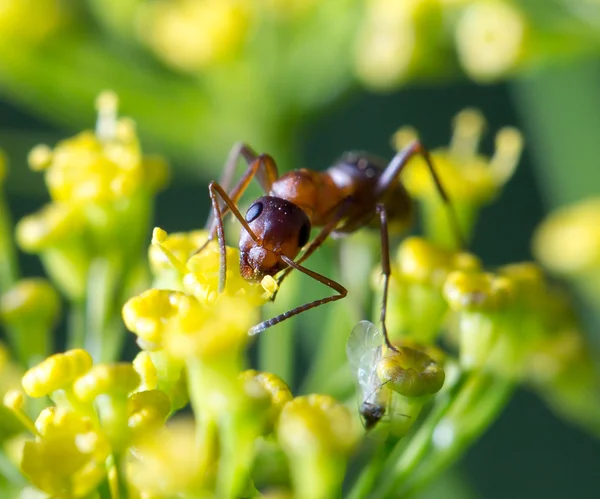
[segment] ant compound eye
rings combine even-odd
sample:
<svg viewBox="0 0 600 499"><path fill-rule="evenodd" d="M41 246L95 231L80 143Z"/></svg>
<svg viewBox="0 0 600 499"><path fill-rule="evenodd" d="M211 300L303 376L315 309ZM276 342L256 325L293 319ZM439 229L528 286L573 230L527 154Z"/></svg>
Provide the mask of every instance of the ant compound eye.
<svg viewBox="0 0 600 499"><path fill-rule="evenodd" d="M251 205L249 209L247 210L245 218L246 222L250 223L254 221L262 213L264 206L262 202L255 202L255 203Z"/></svg>
<svg viewBox="0 0 600 499"><path fill-rule="evenodd" d="M311 228L310 223L307 223L303 224L299 232L298 241L298 247L302 247L308 242L310 235Z"/></svg>

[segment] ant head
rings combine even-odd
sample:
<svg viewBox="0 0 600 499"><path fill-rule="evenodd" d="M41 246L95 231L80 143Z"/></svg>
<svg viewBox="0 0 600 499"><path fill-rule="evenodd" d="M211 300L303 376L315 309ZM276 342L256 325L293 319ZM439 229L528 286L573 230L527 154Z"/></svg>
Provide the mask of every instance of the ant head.
<svg viewBox="0 0 600 499"><path fill-rule="evenodd" d="M295 204L280 198L271 196L263 196L254 201L247 211L245 217L256 239L242 227L239 244L240 254L240 270L243 277L248 280L259 281L266 275L274 275L287 266L281 259L281 254L293 260L310 238L311 223L305 212Z"/></svg>

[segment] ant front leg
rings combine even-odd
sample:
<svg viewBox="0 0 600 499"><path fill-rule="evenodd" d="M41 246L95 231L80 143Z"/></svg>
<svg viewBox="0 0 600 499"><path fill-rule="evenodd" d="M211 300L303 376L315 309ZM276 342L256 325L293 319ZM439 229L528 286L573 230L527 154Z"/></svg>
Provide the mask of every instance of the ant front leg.
<svg viewBox="0 0 600 499"><path fill-rule="evenodd" d="M465 248L466 244L460 226L456 212L452 203L438 176L429 152L422 144L419 140L415 140L396 154L390 162L379 179L376 188L377 199L380 199L389 190L393 183L399 176L412 157L419 155L424 159L433 180L442 200L446 207L450 224L459 248Z"/></svg>
<svg viewBox="0 0 600 499"><path fill-rule="evenodd" d="M316 307L344 298L347 294L347 290L340 284L326 277L300 265L284 255L279 256L289 266L303 273L334 290L338 293L338 294L314 301L295 308L263 322L253 327L248 331L251 336L259 333L270 327L301 313Z"/></svg>
<svg viewBox="0 0 600 499"><path fill-rule="evenodd" d="M221 187L226 191L228 191L232 182L235 171L240 158L244 158L248 167L257 159L258 155L250 146L242 142L237 142L231 149L229 153L220 178L218 182ZM208 218L205 227L208 231L214 226L214 213L211 213Z"/></svg>
<svg viewBox="0 0 600 499"><path fill-rule="evenodd" d="M381 247L381 260L383 279L383 290L381 311L380 320L386 346L391 349L397 351L396 347L392 345L389 339L386 324L387 309L389 282L391 274L389 236L387 218L387 212L383 204L378 204L376 207L376 211L379 217L380 225Z"/></svg>
<svg viewBox="0 0 600 499"><path fill-rule="evenodd" d="M256 176L265 192L268 193L274 180L278 177L277 167L272 157L265 154L261 154L254 159L249 165L240 179L228 195L225 193L226 189L218 183L214 182L228 198L231 203L226 203L223 208L220 203L213 203L213 212L209 218L207 224L210 224L208 237L205 243L193 253L194 255L203 251L218 233L219 227L219 222L217 219L217 210L221 220L221 228L224 219L230 211L232 205L236 205L250 183L252 179ZM238 150L244 151L238 154L251 154L245 145ZM229 155L237 160L238 156L232 153ZM230 164L236 165L233 163L228 163L225 169L230 168ZM212 198L214 193L211 193L211 200Z"/></svg>
<svg viewBox="0 0 600 499"><path fill-rule="evenodd" d="M212 205L215 217L215 229L218 241L220 257L219 293L223 293L226 283L227 264L226 257L226 245L223 222L223 214L217 196L221 198L227 207L240 222L253 240L258 242L258 239L244 218L239 211L234 200L230 198L222 187L214 181L209 184L209 191ZM210 238L196 253L202 250L212 238Z"/></svg>

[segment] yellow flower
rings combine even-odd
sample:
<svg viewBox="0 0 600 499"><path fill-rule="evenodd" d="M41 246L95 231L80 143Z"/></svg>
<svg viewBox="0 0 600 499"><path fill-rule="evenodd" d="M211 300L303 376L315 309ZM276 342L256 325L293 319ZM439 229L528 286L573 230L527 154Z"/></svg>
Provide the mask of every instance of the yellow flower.
<svg viewBox="0 0 600 499"><path fill-rule="evenodd" d="M525 56L530 29L525 15L514 2L494 0L485 0L471 3L461 14L456 25L455 40L460 61L469 76L478 81L490 81L506 75L516 69Z"/></svg>
<svg viewBox="0 0 600 499"><path fill-rule="evenodd" d="M25 391L30 397L41 397L49 394L66 386L70 386L75 380L90 370L93 362L91 356L85 350L79 349L75 349L66 352L53 355L49 357L36 366L28 370L22 378L22 384Z"/></svg>
<svg viewBox="0 0 600 499"><path fill-rule="evenodd" d="M426 64L431 55L431 50L436 48L435 35L440 32L441 20L440 2L436 0L406 0L399 2L392 0L369 0L367 4L365 19L360 28L355 47L355 66L358 77L369 86L379 89L389 89L405 81L420 64Z"/></svg>
<svg viewBox="0 0 600 499"><path fill-rule="evenodd" d="M128 261L136 262L142 249L151 211L152 197L166 182L168 175L165 162L155 157L146 158L142 155L133 122L126 118L117 118L117 98L112 92L105 92L98 97L98 118L95 132L87 131L61 142L54 149L41 145L30 152L29 161L32 169L45 172L45 179L53 202L37 213L23 218L16 227L18 244L26 251L40 254L45 267L52 279L71 300L79 302L86 298L90 265L98 258L102 258L102 264L109 268L106 272L114 280L126 280L127 274L138 269Z"/></svg>
<svg viewBox="0 0 600 499"><path fill-rule="evenodd" d="M269 411L268 420L271 429L274 425L282 409L286 403L292 399L292 395L290 390L286 383L277 376L271 373L264 372L260 372L253 370L246 370L239 375L243 382L254 382L259 384L259 386L267 392L271 400L271 406Z"/></svg>
<svg viewBox="0 0 600 499"><path fill-rule="evenodd" d="M464 369L483 368L488 369L499 375L512 379L522 378L528 371L531 357L545 340L565 319L564 307L557 308L557 302L552 290L548 286L540 269L533 263L525 262L499 268L496 274L454 272L448 276L444 289L444 294L452 310L458 313L460 341L460 362Z"/></svg>
<svg viewBox="0 0 600 499"><path fill-rule="evenodd" d="M165 348L168 353L176 358L184 359L192 356L207 357L215 356L224 351L237 350L248 342L248 330L257 320L257 312L246 300L224 297L211 307L202 304L194 297L180 292L161 290L150 290L128 301L123 308L123 315L126 326L143 340L157 348Z"/></svg>
<svg viewBox="0 0 600 499"><path fill-rule="evenodd" d="M3 34L0 44L0 50L10 50L10 43L17 43L25 45L37 44L56 31L64 20L66 12L65 6L55 0L4 0L0 9L0 30Z"/></svg>
<svg viewBox="0 0 600 499"><path fill-rule="evenodd" d="M150 497L170 497L180 494L189 493L198 494L202 489L206 476L207 470L206 466L217 466L215 462L203 464L198 449L203 449L203 445L210 445L210 441L197 443L194 426L186 421L177 421L174 425L146 435L139 443L136 449L135 457L130 463L127 470L128 479L137 489Z"/></svg>
<svg viewBox="0 0 600 499"><path fill-rule="evenodd" d="M419 237L409 237L404 240L399 247L392 265L392 274L390 285L387 326L392 337L411 338L425 345L432 343L439 334L448 306L442 295L442 288L448 274L455 270L462 270L466 272L475 272L482 268L478 258L469 253L445 250ZM374 289L381 290L381 278L378 273Z"/></svg>
<svg viewBox="0 0 600 499"><path fill-rule="evenodd" d="M521 135L515 128L505 127L496 134L496 151L490 159L478 154L478 145L485 124L484 117L477 111L468 109L459 113L455 119L453 138L449 147L433 150L431 156L441 183L446 191L457 213L464 236L470 236L480 207L492 201L498 194L503 185L511 178L518 163L523 145ZM451 226L448 219L448 213L429 171L422 158L415 158L403 174L402 180L410 193L425 204L424 219L430 235L448 245L456 246L456 235L450 232ZM416 132L409 128L402 128L395 135L393 140L395 148L399 150L418 137Z"/></svg>
<svg viewBox="0 0 600 499"><path fill-rule="evenodd" d="M216 63L223 61L238 53L245 42L249 31L252 11L251 3L239 0L164 0L151 3L142 8L140 20L140 37L162 59L176 68L188 72L196 72Z"/></svg>
<svg viewBox="0 0 600 499"><path fill-rule="evenodd" d="M290 462L290 470L294 484L295 497L316 499L339 496L345 468L345 462L356 442L357 434L353 420L347 408L335 401L332 397L324 395L309 395L296 398L288 402L281 411L277 431L277 437Z"/></svg>
<svg viewBox="0 0 600 499"><path fill-rule="evenodd" d="M162 426L171 411L171 404L168 396L163 392L159 390L150 390L146 391L142 391L131 394L128 399L128 426L138 435L143 435L150 431L156 430L158 427Z"/></svg>
<svg viewBox="0 0 600 499"><path fill-rule="evenodd" d="M571 277L584 277L588 272L597 273L600 268L600 198L591 198L567 207L559 209L550 215L538 228L533 243L536 255L542 263L554 272Z"/></svg>
<svg viewBox="0 0 600 499"><path fill-rule="evenodd" d="M72 138L62 141L52 151L46 146L40 146L32 151L29 158L31 167L35 170L44 170L46 174L46 182L52 199L57 202L67 202L73 204L105 203L132 196L137 190L144 188L157 189L163 185L155 185L157 177L166 175L166 165L157 161L154 156L148 164L142 155L134 124L129 118L117 118L117 98L112 92L105 92L98 97L98 119L96 131L85 131Z"/></svg>
<svg viewBox="0 0 600 499"><path fill-rule="evenodd" d="M394 350L389 350L377 365L378 376L382 383L391 383L387 386L392 390L406 397L421 397L437 393L442 388L445 378L443 367L425 353L419 350L405 346L401 346Z"/></svg>
<svg viewBox="0 0 600 499"><path fill-rule="evenodd" d="M35 486L47 493L59 497L84 497L95 489L107 474L105 462L111 451L110 447L105 437L88 418L82 417L74 412L53 407L43 410L36 423L40 433L34 440L25 443L21 466L23 471Z"/></svg>
<svg viewBox="0 0 600 499"><path fill-rule="evenodd" d="M61 243L69 244L71 240L77 238L84 224L84 220L81 211L74 206L66 203L51 203L36 213L25 217L16 226L16 239L22 249L29 252L38 252Z"/></svg>
<svg viewBox="0 0 600 499"><path fill-rule="evenodd" d="M218 243L212 240L201 252L194 254L201 246L196 246L196 242L203 238L201 231L170 236L164 231L158 227L154 229L150 254L151 260L159 281L169 268L178 272L180 279L176 283L172 275L167 279L176 289L193 295L199 302L211 306L221 297L234 297L243 298L255 306L262 305L276 288L272 288L273 278L267 275L260 284L245 281L239 271L239 252L236 248L226 247L226 259L227 263L226 286L223 293L219 293L220 259Z"/></svg>

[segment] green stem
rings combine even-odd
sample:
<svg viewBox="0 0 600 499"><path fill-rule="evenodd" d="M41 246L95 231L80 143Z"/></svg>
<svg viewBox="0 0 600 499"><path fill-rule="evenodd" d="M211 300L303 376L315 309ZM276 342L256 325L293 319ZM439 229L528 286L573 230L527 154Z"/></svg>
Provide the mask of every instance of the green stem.
<svg viewBox="0 0 600 499"><path fill-rule="evenodd" d="M514 388L514 384L506 380L497 378L492 380L490 384L485 384L485 389L478 390L478 398L476 403L464 408L455 414L451 410L447 417L456 421L460 421L460 431L455 437L455 442L450 445L434 447L428 457L411 477L402 494L408 496L428 483L431 479L439 474L459 458L470 444L471 444L486 430L497 417L506 404Z"/></svg>
<svg viewBox="0 0 600 499"><path fill-rule="evenodd" d="M5 453L4 450L0 450L0 474L9 482L16 487L23 488L27 483L27 482L19 470L15 465L8 457Z"/></svg>
<svg viewBox="0 0 600 499"><path fill-rule="evenodd" d="M30 328L14 327L7 326L7 334L16 357L22 365L28 368L40 362L50 354L50 345L51 331L46 328L36 327L32 324Z"/></svg>
<svg viewBox="0 0 600 499"><path fill-rule="evenodd" d="M92 356L96 362L111 362L118 358L124 336L116 301L119 295L117 287L120 281L120 274L121 266L118 260L106 258L97 258L91 262L88 272L87 289L86 314L85 347Z"/></svg>
<svg viewBox="0 0 600 499"><path fill-rule="evenodd" d="M85 302L76 302L71 305L68 316L67 327L67 349L83 348L85 339L86 318L85 309Z"/></svg>
<svg viewBox="0 0 600 499"><path fill-rule="evenodd" d="M384 463L387 456L387 448L384 442L380 442L378 447L373 455L372 455L367 464L354 484L348 496L348 499L362 499L367 498L374 486L378 477L381 472Z"/></svg>
<svg viewBox="0 0 600 499"><path fill-rule="evenodd" d="M19 272L15 248L13 242L13 231L7 204L3 194L0 190L0 290L2 294L14 286L19 278Z"/></svg>
<svg viewBox="0 0 600 499"><path fill-rule="evenodd" d="M376 491L376 497L391 497L404 496L418 488L457 459L464 451L489 425L505 404L512 391L513 383L481 372L471 373L454 393L449 395L434 407L433 411L412 438L406 448L399 452L395 449L389 459L391 471L382 473L388 477Z"/></svg>

